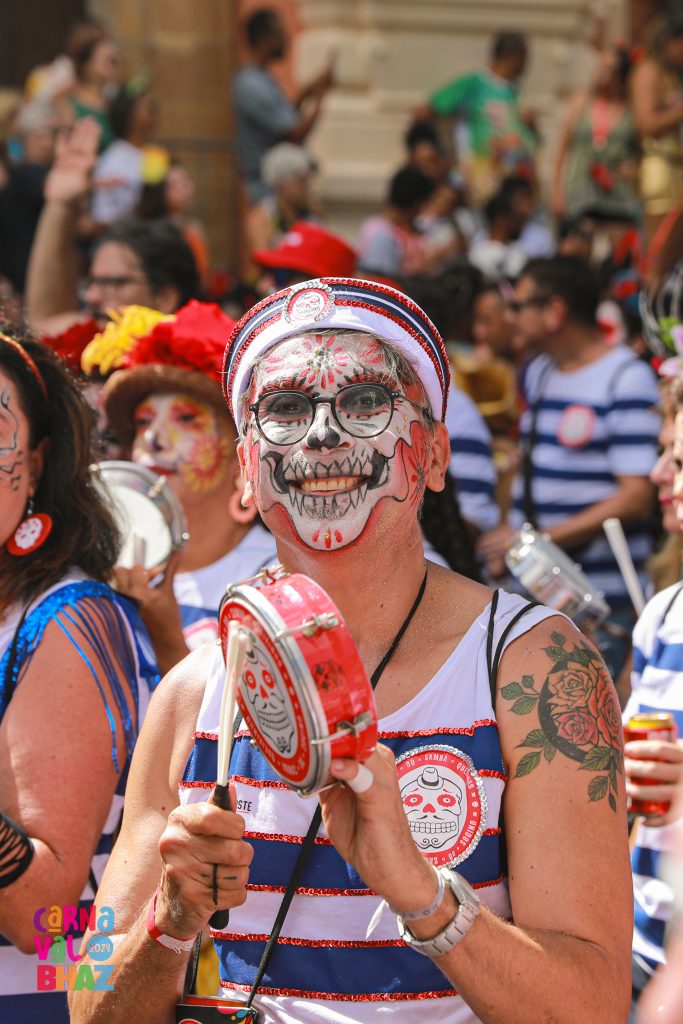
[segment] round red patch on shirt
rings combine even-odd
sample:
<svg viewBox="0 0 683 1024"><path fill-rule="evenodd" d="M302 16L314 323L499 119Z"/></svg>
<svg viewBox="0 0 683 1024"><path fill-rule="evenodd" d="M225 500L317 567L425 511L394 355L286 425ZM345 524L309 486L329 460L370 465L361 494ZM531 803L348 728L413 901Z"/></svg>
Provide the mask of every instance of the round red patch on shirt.
<svg viewBox="0 0 683 1024"><path fill-rule="evenodd" d="M454 866L462 862L474 851L485 828L487 811L486 795L482 781L469 757L456 748L444 744L409 751L397 759L397 774L403 804L416 845L427 859L435 866Z"/></svg>
<svg viewBox="0 0 683 1024"><path fill-rule="evenodd" d="M562 414L559 421L557 435L561 445L572 448L582 446L592 439L595 429L596 415L593 409L584 405L574 404L567 407Z"/></svg>

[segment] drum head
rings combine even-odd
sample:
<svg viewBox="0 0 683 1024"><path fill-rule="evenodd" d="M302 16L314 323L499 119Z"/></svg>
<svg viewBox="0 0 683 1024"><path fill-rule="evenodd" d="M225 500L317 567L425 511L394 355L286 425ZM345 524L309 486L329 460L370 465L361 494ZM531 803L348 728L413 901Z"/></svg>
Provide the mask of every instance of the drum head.
<svg viewBox="0 0 683 1024"><path fill-rule="evenodd" d="M509 541L505 559L509 570L529 594L539 602L564 613L578 625L589 622L599 623L609 614L610 609L603 596L592 584L576 563L561 549L548 538L528 525L524 525Z"/></svg>
<svg viewBox="0 0 683 1024"><path fill-rule="evenodd" d="M343 620L327 594L307 576L295 575L283 577L260 588L244 584L231 587L219 611L221 641L225 652L230 621L237 621L247 631L249 639L244 666L238 686L238 703L253 739L275 772L292 788L306 796L327 784L332 757L348 757L362 762L375 748L377 734L374 696L363 665ZM324 625L319 628L310 625L314 614Z"/></svg>
<svg viewBox="0 0 683 1024"><path fill-rule="evenodd" d="M116 564L128 569L135 564L141 564L148 569L165 565L173 551L181 547L187 538L184 515L175 495L164 478L134 463L118 461L105 461L94 467L94 477L105 492L105 498L114 515L124 541Z"/></svg>

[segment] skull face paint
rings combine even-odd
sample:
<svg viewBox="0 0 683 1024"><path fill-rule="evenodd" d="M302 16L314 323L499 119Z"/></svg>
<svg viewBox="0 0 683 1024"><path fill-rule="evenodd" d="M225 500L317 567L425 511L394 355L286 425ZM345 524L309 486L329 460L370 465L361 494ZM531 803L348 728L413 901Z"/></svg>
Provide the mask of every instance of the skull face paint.
<svg viewBox="0 0 683 1024"><path fill-rule="evenodd" d="M17 472L23 461L23 454L19 447L18 434L19 434L17 414L15 411L16 401L8 386L2 385L0 389L0 485L7 486L14 491L17 486Z"/></svg>
<svg viewBox="0 0 683 1024"><path fill-rule="evenodd" d="M214 492L226 479L232 455L232 447L227 431L217 413L209 403L185 394L173 392L150 394L137 406L134 414L135 434L132 450L132 461L168 478L181 499Z"/></svg>
<svg viewBox="0 0 683 1024"><path fill-rule="evenodd" d="M271 349L255 372L250 391L250 404L271 392L296 391L316 400L313 419L302 439L294 443L278 445L264 438L251 416L244 447L248 471L262 518L287 518L300 541L315 551L336 551L354 542L365 532L373 513L384 499L416 510L423 497L427 470L429 436L420 411L411 401L423 406L424 398L419 384L404 387L391 378L382 349L374 337L342 332L323 336L313 332L285 340ZM350 433L335 416L330 402L343 388L353 384L378 382L402 394L394 399L393 413L385 430L374 436L360 438Z"/></svg>
<svg viewBox="0 0 683 1024"><path fill-rule="evenodd" d="M20 407L16 387L11 379L0 371L0 545L10 537L21 520L29 497L29 422Z"/></svg>

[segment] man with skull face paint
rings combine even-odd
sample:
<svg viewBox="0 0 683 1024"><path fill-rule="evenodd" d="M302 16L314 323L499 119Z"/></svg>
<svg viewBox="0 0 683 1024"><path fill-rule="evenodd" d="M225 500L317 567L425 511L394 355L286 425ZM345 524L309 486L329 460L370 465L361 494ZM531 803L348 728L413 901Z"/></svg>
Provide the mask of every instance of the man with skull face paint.
<svg viewBox="0 0 683 1024"><path fill-rule="evenodd" d="M621 725L613 687L599 657L568 620L547 608L524 610L526 603L429 564L423 596L375 691L381 743L365 765L333 760L332 775L339 782L319 794L324 819L255 1003L265 1020L282 1024L411 1022L425 1014L440 1022L527 1024L532 1021L621 1023L628 1008L631 898L621 760ZM268 296L236 324L225 355L225 391L239 432L245 491L275 535L285 569L308 574L326 589L343 614L369 673L378 665L415 601L426 571L418 515L425 488L440 489L450 452L443 421L448 384L446 352L434 326L407 296L378 283L323 278ZM195 651L169 675L153 701L130 778L127 818L100 892L126 931L116 948L116 994L73 993L72 1022L127 1021L134 1010L152 1024L169 1021L182 989L187 954L172 956L153 936L181 952L214 911L210 879L218 863L219 906L232 908L227 930L214 932L224 989L248 992L314 807L282 786L241 728L231 761L237 813L224 812L205 801L216 779L216 732L224 670L220 650ZM392 913L368 928L381 898L404 920L400 933ZM152 932L139 909L154 893ZM287 738L274 707L272 725L284 743Z"/></svg>

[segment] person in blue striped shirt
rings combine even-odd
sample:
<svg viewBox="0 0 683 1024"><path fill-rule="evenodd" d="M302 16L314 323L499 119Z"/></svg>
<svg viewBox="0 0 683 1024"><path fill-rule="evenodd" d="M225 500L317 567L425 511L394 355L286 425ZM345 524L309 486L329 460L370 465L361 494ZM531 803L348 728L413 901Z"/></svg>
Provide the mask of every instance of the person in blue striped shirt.
<svg viewBox="0 0 683 1024"><path fill-rule="evenodd" d="M480 532L490 530L497 526L500 516L495 497L496 469L493 460L490 431L473 400L460 388L452 387L445 422L449 435L451 452L450 471L454 481L458 501L463 517L475 536Z"/></svg>
<svg viewBox="0 0 683 1024"><path fill-rule="evenodd" d="M633 643L632 691L623 713L624 724L633 714L666 711L674 715L679 735L683 737L683 584L678 582L656 594L647 604L634 628ZM630 1022L636 1022L636 1000L660 965L666 962L666 929L672 915L674 895L661 872L663 854L671 849L675 833L670 814L636 821L632 854L634 897L633 979L633 1007ZM683 779L683 740L673 742L661 740L631 741L625 745L625 766L627 793L631 799L672 801L678 783ZM667 416L662 431L663 450L660 462L673 459L673 510L679 530L683 529L683 412L678 411L671 427L674 410L683 408L683 377L674 384L672 417ZM669 490L667 473L659 473L660 489L666 498Z"/></svg>
<svg viewBox="0 0 683 1024"><path fill-rule="evenodd" d="M594 271L578 257L562 256L529 261L515 287L515 298L509 304L519 342L534 355L522 382L527 408L521 419L523 462L513 486L513 507L505 524L481 539L480 550L493 577L503 574L505 547L514 531L529 521L578 561L594 587L603 593L613 612L606 629L601 630L596 640L612 674L617 675L626 656L633 617L627 590L602 530L605 518L616 517L622 521L634 563L643 577L652 542L650 523L653 510L653 489L648 476L656 460L659 417L655 409L658 396L655 374L624 345L608 347L595 324L599 290Z"/></svg>

